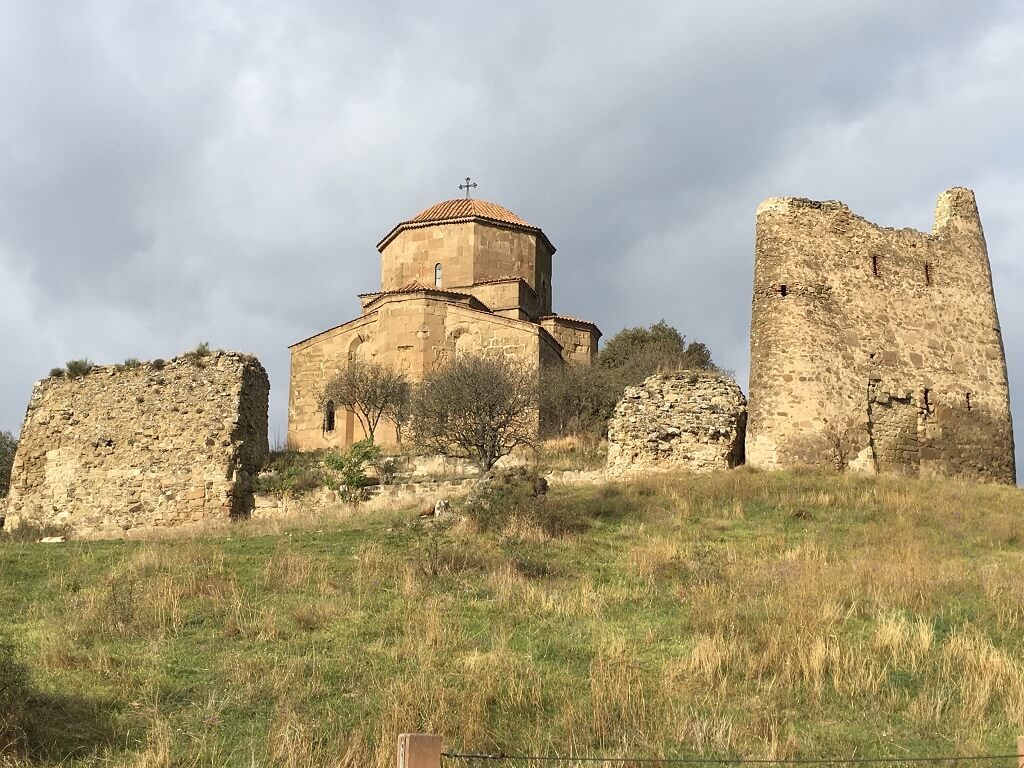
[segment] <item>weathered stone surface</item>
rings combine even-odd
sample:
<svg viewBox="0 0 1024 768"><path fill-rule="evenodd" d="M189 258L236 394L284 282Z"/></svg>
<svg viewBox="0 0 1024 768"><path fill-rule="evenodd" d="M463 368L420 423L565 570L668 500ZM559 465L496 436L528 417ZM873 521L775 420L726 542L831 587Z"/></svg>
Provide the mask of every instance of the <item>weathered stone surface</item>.
<svg viewBox="0 0 1024 768"><path fill-rule="evenodd" d="M757 211L755 271L751 336L750 415L746 449L748 463L761 468L782 468L803 464L845 467L872 472L955 475L1014 483L1014 452L1006 366L985 241L973 192L956 187L939 196L932 233L879 227L854 214L842 203L777 197L763 202Z"/></svg>
<svg viewBox="0 0 1024 768"><path fill-rule="evenodd" d="M248 516L253 506L252 483L266 456L269 383L265 370L256 358L234 353L217 353L201 358L180 357L159 368L145 363L137 367L99 366L80 379L48 378L35 385L25 418L13 469L6 524L14 527L24 520L69 527L76 536L120 536L132 528L170 526L187 521Z"/></svg>
<svg viewBox="0 0 1024 768"><path fill-rule="evenodd" d="M677 469L699 472L731 468L742 462L746 417L746 401L736 383L714 372L689 370L667 374L657 374L646 379L642 385L626 389L609 422L608 474L611 476Z"/></svg>

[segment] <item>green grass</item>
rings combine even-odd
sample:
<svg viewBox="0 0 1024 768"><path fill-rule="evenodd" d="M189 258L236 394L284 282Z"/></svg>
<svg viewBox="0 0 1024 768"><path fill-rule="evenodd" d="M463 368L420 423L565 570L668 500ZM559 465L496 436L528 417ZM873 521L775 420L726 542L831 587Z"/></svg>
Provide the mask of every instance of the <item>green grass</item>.
<svg viewBox="0 0 1024 768"><path fill-rule="evenodd" d="M35 677L25 737L6 759L8 765L393 765L395 736L402 731L438 731L449 749L519 753L766 757L1011 752L1024 724L1024 501L1018 489L816 474L765 474L743 471L699 477L671 476L613 486L553 490L547 503L588 521L587 530L554 538L520 521L486 535L464 522L445 527L422 525L410 511L280 524L243 523L213 530L208 537L126 542L0 545L0 631L13 637Z"/></svg>

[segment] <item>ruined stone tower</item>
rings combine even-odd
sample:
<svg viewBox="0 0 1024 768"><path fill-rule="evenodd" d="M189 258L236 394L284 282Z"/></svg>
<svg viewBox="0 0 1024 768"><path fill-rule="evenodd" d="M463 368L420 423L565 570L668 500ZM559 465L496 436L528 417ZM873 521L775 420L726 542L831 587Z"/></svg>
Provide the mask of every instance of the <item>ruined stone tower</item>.
<svg viewBox="0 0 1024 768"><path fill-rule="evenodd" d="M932 233L879 227L852 213L842 202L773 197L758 206L751 339L751 370L746 453L749 464L764 468L830 464L871 472L955 475L1013 483L1016 478L1007 374L986 246L974 195L969 189L954 188L939 196Z"/></svg>

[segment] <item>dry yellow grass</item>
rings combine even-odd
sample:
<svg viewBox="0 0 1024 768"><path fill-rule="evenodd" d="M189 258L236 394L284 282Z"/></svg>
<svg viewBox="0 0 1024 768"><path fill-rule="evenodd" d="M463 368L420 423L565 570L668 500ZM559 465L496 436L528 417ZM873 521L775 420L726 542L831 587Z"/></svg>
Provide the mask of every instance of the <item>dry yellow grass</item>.
<svg viewBox="0 0 1024 768"><path fill-rule="evenodd" d="M665 476L618 486L555 491L555 502L572 506L590 521L590 530L556 538L515 521L505 530L481 535L471 525L429 526L406 515L239 525L202 539L0 547L1 624L18 637L41 693L56 698L74 720L71 736L39 735L36 759L6 755L0 764L165 765L391 766L398 731L439 731L451 749L570 754L782 757L1008 751L1024 723L1024 505L1017 489L807 474L767 475L744 470L705 477Z"/></svg>

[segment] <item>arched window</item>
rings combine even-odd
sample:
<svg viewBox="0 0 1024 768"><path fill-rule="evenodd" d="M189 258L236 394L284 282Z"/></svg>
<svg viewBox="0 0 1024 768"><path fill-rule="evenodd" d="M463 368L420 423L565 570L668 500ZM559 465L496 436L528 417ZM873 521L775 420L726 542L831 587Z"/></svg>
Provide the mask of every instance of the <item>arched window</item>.
<svg viewBox="0 0 1024 768"><path fill-rule="evenodd" d="M325 433L335 431L336 412L336 408L333 400L329 400L325 405L324 414L324 424L323 428Z"/></svg>
<svg viewBox="0 0 1024 768"><path fill-rule="evenodd" d="M441 287L442 283L442 266L440 263L436 263L434 270L434 283L436 287Z"/></svg>

